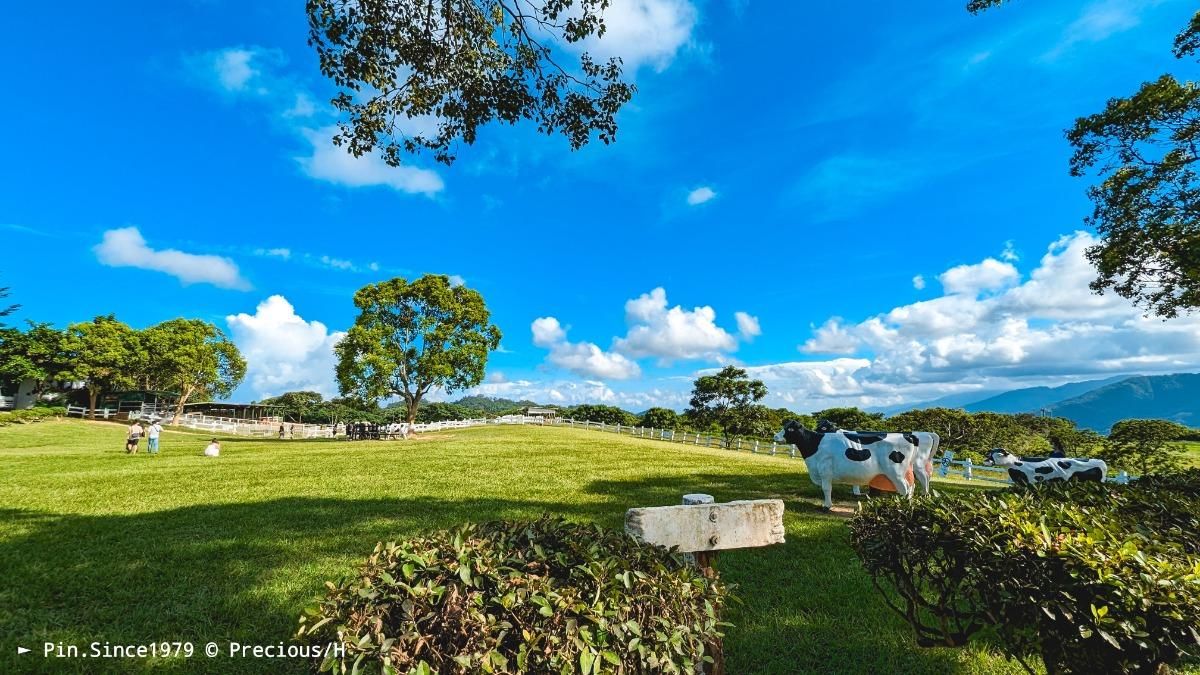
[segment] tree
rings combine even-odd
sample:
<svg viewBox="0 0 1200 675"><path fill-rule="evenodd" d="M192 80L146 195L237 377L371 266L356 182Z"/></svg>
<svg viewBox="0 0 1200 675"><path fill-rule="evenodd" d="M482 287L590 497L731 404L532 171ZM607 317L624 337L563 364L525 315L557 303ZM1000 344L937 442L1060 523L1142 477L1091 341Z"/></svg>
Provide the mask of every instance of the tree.
<svg viewBox="0 0 1200 675"><path fill-rule="evenodd" d="M355 293L354 302L360 312L353 326L337 346L337 376L341 392L371 403L392 396L400 396L407 407L407 422L414 423L421 399L435 386L449 393L479 384L483 378L489 353L499 345L502 332L489 322L490 316L481 294L462 285L452 286L447 275L426 275L413 282L398 278L366 286Z"/></svg>
<svg viewBox="0 0 1200 675"><path fill-rule="evenodd" d="M533 3L522 0L380 0L372 3L353 0L308 0L309 43L317 52L320 70L341 90L331 103L348 117L332 141L357 156L376 151L392 166L400 165L400 154L431 150L436 160L448 164L454 160L453 145L460 140L473 145L479 128L495 120L511 124L530 119L542 133L564 133L574 150L589 142L593 134L608 144L617 132L616 113L633 96L634 86L622 80L622 63L617 57L598 64L585 52L579 56L577 70L561 67L561 40L570 46L605 33L602 13L611 0L555 0Z"/></svg>
<svg viewBox="0 0 1200 675"><path fill-rule="evenodd" d="M819 421L825 419L835 424L840 428L850 430L869 430L879 428L883 421L883 415L879 413L871 413L861 410L856 407L835 407L812 413L812 417Z"/></svg>
<svg viewBox="0 0 1200 675"><path fill-rule="evenodd" d="M20 309L20 305L16 304L11 304L13 305L0 306L0 317L4 317L10 315ZM0 299L7 298L10 294L10 287L0 287ZM4 324L0 323L1 328Z"/></svg>
<svg viewBox="0 0 1200 675"><path fill-rule="evenodd" d="M112 315L95 317L92 321L73 324L68 327L64 345L70 367L65 376L85 383L89 400L89 416L94 420L97 398L103 392L131 386L135 383L134 370L140 356L140 345L135 331Z"/></svg>
<svg viewBox="0 0 1200 675"><path fill-rule="evenodd" d="M468 419L472 417L471 411L453 403L439 402L421 404L417 414L417 421L421 423L428 423Z"/></svg>
<svg viewBox="0 0 1200 675"><path fill-rule="evenodd" d="M321 393L310 391L297 391L295 392L286 392L277 396L264 399L261 403L280 407L282 415L285 421L294 422L302 422L307 417L311 423L324 423L329 421L330 415Z"/></svg>
<svg viewBox="0 0 1200 675"><path fill-rule="evenodd" d="M1101 457L1115 467L1135 472L1140 475L1166 473L1179 470L1182 466L1183 457L1186 447L1178 441L1191 432L1186 426L1167 420L1130 419L1118 422L1111 428L1109 436L1102 449Z"/></svg>
<svg viewBox="0 0 1200 675"><path fill-rule="evenodd" d="M668 429L672 430L676 429L679 423L679 415L673 410L656 406L645 411L642 415L638 423L639 426L650 428Z"/></svg>
<svg viewBox="0 0 1200 675"><path fill-rule="evenodd" d="M689 408L686 414L702 428L712 425L720 427L726 446L734 434L752 434L762 421L764 407L754 405L767 395L767 388L761 380L750 380L746 370L731 366L727 366L714 375L701 376L695 381Z"/></svg>
<svg viewBox="0 0 1200 675"><path fill-rule="evenodd" d="M210 400L229 396L244 379L247 365L235 344L215 325L201 320L180 318L166 321L146 329L143 336L149 360L153 365L155 379L162 386L178 394L173 420L177 423L188 400Z"/></svg>
<svg viewBox="0 0 1200 675"><path fill-rule="evenodd" d="M33 396L38 397L46 390L50 382L60 379L69 369L67 358L64 332L53 328L50 324L30 322L28 329L24 332L14 328L0 328L0 380L10 380L18 383L24 380L34 380Z"/></svg>
<svg viewBox="0 0 1200 675"><path fill-rule="evenodd" d="M1099 294L1109 289L1165 319L1200 309L1200 176L1196 169L1200 156L1200 86L1167 74L1144 84L1132 96L1110 99L1102 112L1079 118L1066 135L1074 150L1069 166L1072 176L1084 176L1094 171L1101 181L1087 190L1095 208L1087 221L1102 239L1085 253L1099 275L1089 286ZM1176 58L1194 57L1200 49L1200 11L1175 39L1174 51ZM976 13L1002 4L1004 0L971 0L967 9Z"/></svg>
<svg viewBox="0 0 1200 675"><path fill-rule="evenodd" d="M618 407L606 405L582 404L564 409L561 416L571 419L605 423L611 425L618 425L635 426L638 422L638 417L633 414Z"/></svg>

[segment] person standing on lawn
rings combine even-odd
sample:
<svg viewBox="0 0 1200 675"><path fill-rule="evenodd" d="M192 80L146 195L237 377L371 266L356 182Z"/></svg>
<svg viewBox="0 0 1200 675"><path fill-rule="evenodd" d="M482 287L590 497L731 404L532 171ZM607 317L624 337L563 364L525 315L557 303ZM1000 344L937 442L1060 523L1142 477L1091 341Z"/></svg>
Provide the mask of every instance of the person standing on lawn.
<svg viewBox="0 0 1200 675"><path fill-rule="evenodd" d="M127 454L136 454L138 448L138 444L143 431L141 425L135 420L130 425L127 432L127 440L125 449Z"/></svg>
<svg viewBox="0 0 1200 675"><path fill-rule="evenodd" d="M162 431L162 427L157 420L153 420L147 430L147 437L148 441L147 450L148 454L157 454L159 450L159 438Z"/></svg>

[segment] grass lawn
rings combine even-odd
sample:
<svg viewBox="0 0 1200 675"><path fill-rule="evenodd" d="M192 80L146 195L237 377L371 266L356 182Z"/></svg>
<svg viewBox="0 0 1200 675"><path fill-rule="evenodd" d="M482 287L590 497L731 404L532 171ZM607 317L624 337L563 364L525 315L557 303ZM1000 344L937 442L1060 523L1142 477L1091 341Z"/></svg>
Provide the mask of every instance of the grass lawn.
<svg viewBox="0 0 1200 675"><path fill-rule="evenodd" d="M1185 442L1184 444L1187 450L1185 461L1192 466L1200 467L1200 442L1190 441L1192 442Z"/></svg>
<svg viewBox="0 0 1200 675"><path fill-rule="evenodd" d="M741 603L732 605L726 648L730 673L1011 673L1019 667L977 646L965 650L919 649L901 620L884 607L848 545L844 521L819 510L819 496L801 461L681 446L590 431L555 428L492 427L431 434L409 442L294 441L226 439L220 459L200 457L206 437L167 431L161 456L124 455L122 425L62 420L0 428L0 672L304 672L302 661L210 660L199 654L207 641L277 644L292 636L300 610L322 594L324 582L352 571L379 541L468 521L535 516L546 511L619 528L628 507L678 503L682 493L709 492L719 500L776 497L786 501L787 545L724 554L719 565L726 580L738 585ZM42 644L145 643L164 640L189 640L197 646L197 656L162 660L43 659ZM17 644L35 651L16 657Z"/></svg>

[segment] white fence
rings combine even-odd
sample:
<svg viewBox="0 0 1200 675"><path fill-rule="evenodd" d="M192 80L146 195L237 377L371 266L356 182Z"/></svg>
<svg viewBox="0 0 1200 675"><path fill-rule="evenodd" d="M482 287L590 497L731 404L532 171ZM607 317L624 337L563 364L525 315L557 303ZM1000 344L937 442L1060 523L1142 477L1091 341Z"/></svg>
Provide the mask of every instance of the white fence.
<svg viewBox="0 0 1200 675"><path fill-rule="evenodd" d="M280 423L209 416L196 413L189 413L181 418L179 426L216 433L265 438L279 438ZM494 424L543 424L543 417L512 415L491 419L473 419L414 424L412 430L418 433L457 429ZM346 435L346 423L316 425L296 423L282 423L285 439L331 438L338 436ZM374 430L387 439L402 438L406 423L377 425ZM137 419L138 413L132 413L131 418Z"/></svg>
<svg viewBox="0 0 1200 675"><path fill-rule="evenodd" d="M0 409L10 409L15 408L16 402L16 396L0 396Z"/></svg>
<svg viewBox="0 0 1200 675"><path fill-rule="evenodd" d="M85 406L68 406L65 413L69 416L89 417L89 408ZM118 409L103 408L99 408L95 410L96 418L103 419L108 419L115 418L118 413Z"/></svg>
<svg viewBox="0 0 1200 675"><path fill-rule="evenodd" d="M563 426L609 432L703 447L714 447L747 452L754 454L784 455L790 458L797 458L797 451L794 445L758 439L735 439L726 444L723 438L718 435L661 429L597 422L562 419L554 423ZM935 462L938 467L934 474L946 479L956 472L967 481L979 480L1007 484L1012 484L1006 468L976 464L969 459L955 460L953 451L947 451ZM1127 484L1137 478L1122 471L1115 476L1108 477L1106 482Z"/></svg>
<svg viewBox="0 0 1200 675"><path fill-rule="evenodd" d="M557 419L547 424L600 431L696 446L723 448L738 451L746 451L753 454L786 455L793 458L797 456L796 448L792 445L771 440L739 437L731 440L727 444L721 435L616 424L568 419Z"/></svg>

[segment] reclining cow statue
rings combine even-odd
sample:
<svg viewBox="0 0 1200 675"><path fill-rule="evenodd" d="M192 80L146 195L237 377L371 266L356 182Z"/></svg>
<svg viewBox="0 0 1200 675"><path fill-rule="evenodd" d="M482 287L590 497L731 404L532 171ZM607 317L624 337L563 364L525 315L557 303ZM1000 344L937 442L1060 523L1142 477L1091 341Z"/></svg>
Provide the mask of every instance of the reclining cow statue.
<svg viewBox="0 0 1200 675"><path fill-rule="evenodd" d="M1007 468L1010 480L1015 484L1022 485L1071 480L1104 482L1107 475L1107 466L1104 461L1097 459L1056 457L1041 458L1037 457L1021 458L1002 448L995 448L987 454L985 463L999 467Z"/></svg>
<svg viewBox="0 0 1200 675"><path fill-rule="evenodd" d="M832 485L836 483L856 486L874 484L881 487L883 480L901 496L911 497L917 482L928 495L933 470L931 459L940 442L938 435L931 432L859 432L840 430L823 420L817 431L811 431L795 420L789 420L775 437L776 441L795 445L805 460L812 482L822 488L824 498L823 507L829 511L832 507Z"/></svg>

